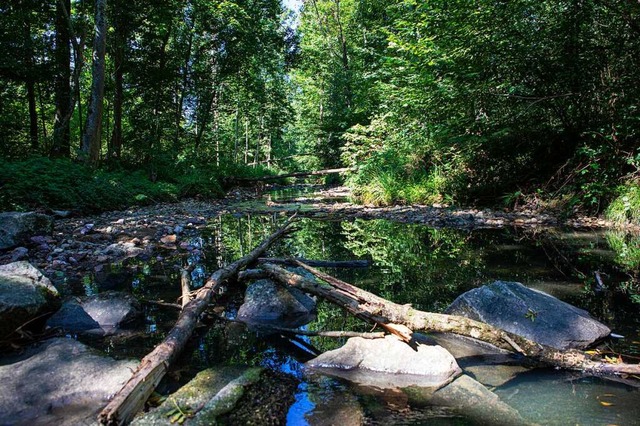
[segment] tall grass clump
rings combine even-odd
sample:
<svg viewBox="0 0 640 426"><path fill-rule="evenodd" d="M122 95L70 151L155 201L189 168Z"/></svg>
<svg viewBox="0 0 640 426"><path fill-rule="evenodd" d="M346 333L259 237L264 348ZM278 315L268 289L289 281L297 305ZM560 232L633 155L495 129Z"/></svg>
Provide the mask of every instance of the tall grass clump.
<svg viewBox="0 0 640 426"><path fill-rule="evenodd" d="M634 182L630 182L618 188L618 194L615 199L611 202L606 210L605 214L607 218L616 224L622 226L630 224L633 225L640 225L640 183L635 181Z"/></svg>

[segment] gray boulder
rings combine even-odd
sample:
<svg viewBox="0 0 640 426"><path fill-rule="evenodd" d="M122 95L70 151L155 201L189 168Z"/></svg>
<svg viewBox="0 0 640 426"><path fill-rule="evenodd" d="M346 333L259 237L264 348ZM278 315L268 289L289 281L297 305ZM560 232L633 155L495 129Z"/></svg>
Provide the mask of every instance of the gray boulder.
<svg viewBox="0 0 640 426"><path fill-rule="evenodd" d="M415 349L411 347L394 336L387 336L383 339L366 339L358 337L348 339L347 343L340 348L326 352L304 364L312 369L321 369L322 372L342 377L359 384L384 388L390 388L414 386L438 388L448 383L462 372L453 356L443 348L437 345L417 344Z"/></svg>
<svg viewBox="0 0 640 426"><path fill-rule="evenodd" d="M59 306L59 296L58 292L48 279L37 269L27 262L21 261L0 266L0 339L6 337L22 325L35 318L48 312L54 312Z"/></svg>
<svg viewBox="0 0 640 426"><path fill-rule="evenodd" d="M58 338L46 341L18 356L0 359L0 424L47 424L66 425L89 424L94 423L97 414L113 394L130 378L138 363L133 361L117 361L99 354L88 347L72 339Z"/></svg>
<svg viewBox="0 0 640 426"><path fill-rule="evenodd" d="M483 322L540 343L560 349L577 348L582 349L607 336L611 331L608 327L594 319L589 313L538 290L530 289L519 283L496 281L497 282L468 291L457 298L444 313L462 316Z"/></svg>
<svg viewBox="0 0 640 426"><path fill-rule="evenodd" d="M53 219L49 216L32 212L20 213L22 212L6 212L0 214L0 250L11 248L19 245L28 242L30 237L37 235L50 235L53 231Z"/></svg>
<svg viewBox="0 0 640 426"><path fill-rule="evenodd" d="M315 316L315 301L298 289L281 287L269 280L260 280L250 284L246 291L243 305L238 310L237 319L252 324L266 324L287 327L296 327L309 323Z"/></svg>
<svg viewBox="0 0 640 426"><path fill-rule="evenodd" d="M80 298L70 298L63 304L62 308L47 321L47 327L58 327L67 332L73 333L97 335L102 336L116 334L123 328L142 317L142 311L139 303L135 297L126 293L118 292L104 292L92 296Z"/></svg>

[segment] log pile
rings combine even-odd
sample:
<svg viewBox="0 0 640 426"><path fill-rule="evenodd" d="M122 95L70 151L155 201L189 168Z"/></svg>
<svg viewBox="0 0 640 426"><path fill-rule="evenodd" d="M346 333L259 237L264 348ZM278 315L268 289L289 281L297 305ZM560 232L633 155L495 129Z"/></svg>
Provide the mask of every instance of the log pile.
<svg viewBox="0 0 640 426"><path fill-rule="evenodd" d="M151 352L142 359L140 365L129 380L102 411L99 416L99 423L107 425L114 425L127 424L143 408L144 404L172 364L178 357L186 345L197 325L201 315L211 302L213 296L224 282L237 275L241 269L254 262L277 240L288 233L296 215L294 215L280 228L267 238L249 254L233 263L213 273L202 288L198 290L194 298L184 305L180 315L175 325L164 340Z"/></svg>

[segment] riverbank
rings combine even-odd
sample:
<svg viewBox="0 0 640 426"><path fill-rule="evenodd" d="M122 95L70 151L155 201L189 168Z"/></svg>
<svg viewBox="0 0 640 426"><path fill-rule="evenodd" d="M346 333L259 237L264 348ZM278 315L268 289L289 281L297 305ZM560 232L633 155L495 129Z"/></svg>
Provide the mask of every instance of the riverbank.
<svg viewBox="0 0 640 426"><path fill-rule="evenodd" d="M348 201L349 191L344 187L322 187L302 185L295 187L266 186L262 188L237 188L230 190L223 199L203 201L187 200L175 203L163 203L119 211L106 212L98 215L56 219L53 235L33 236L29 244L0 254L0 264L18 260L28 260L52 279L63 277L68 280L81 280L88 274L100 274L112 265L137 259L148 260L153 258L160 260L198 249L188 238L193 235L199 235L209 220L223 214L248 215L289 214L298 211L299 216L322 220L382 219L401 223L422 224L437 228L442 227L468 229L514 227L530 228L565 227L580 229L608 229L614 226L610 221L593 217L575 217L566 220L551 214L525 210L510 212L486 209L460 208L432 205L377 207L354 204ZM276 194L289 191L285 197Z"/></svg>

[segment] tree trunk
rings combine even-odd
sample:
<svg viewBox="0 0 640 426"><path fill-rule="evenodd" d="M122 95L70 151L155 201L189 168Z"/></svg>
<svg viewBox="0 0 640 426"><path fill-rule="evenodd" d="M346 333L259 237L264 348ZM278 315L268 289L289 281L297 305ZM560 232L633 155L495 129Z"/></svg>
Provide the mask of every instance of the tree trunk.
<svg viewBox="0 0 640 426"><path fill-rule="evenodd" d="M186 345L194 330L202 313L209 304L221 285L230 278L236 275L240 269L255 261L264 251L278 239L289 232L289 227L293 222L295 215L245 257L215 272L198 292L195 298L184 307L175 325L161 344L143 358L140 365L129 380L99 415L99 423L111 425L128 423L144 404L171 365L177 358Z"/></svg>
<svg viewBox="0 0 640 426"><path fill-rule="evenodd" d="M178 104L176 108L175 123L174 146L177 151L180 137L182 119L183 117L183 109L185 96L189 81L189 73L191 58L191 53L193 45L193 37L196 17L192 16L192 24L189 30L189 36L187 49L185 53L185 59L182 71L182 83L180 89Z"/></svg>
<svg viewBox="0 0 640 426"><path fill-rule="evenodd" d="M53 142L51 152L51 156L56 157L70 157L70 127L71 91L70 79L71 75L70 54L70 29L67 15L71 9L71 4L70 0L59 0L56 4L55 27L55 60L56 72L54 84L55 90L55 111L53 135Z"/></svg>
<svg viewBox="0 0 640 426"><path fill-rule="evenodd" d="M28 104L30 123L29 129L31 152L37 152L39 147L38 130L38 118L36 104L35 87L35 83L32 77L28 77L28 79L26 82L27 90Z"/></svg>
<svg viewBox="0 0 640 426"><path fill-rule="evenodd" d="M101 141L101 128L104 96L105 72L106 31L107 29L105 12L107 0L96 0L95 7L95 29L93 55L91 96L90 100L82 143L82 153L86 162L92 164L97 164L100 155Z"/></svg>
<svg viewBox="0 0 640 426"><path fill-rule="evenodd" d="M566 369L608 374L640 374L640 364L613 364L594 360L585 352L573 349L563 351L534 342L518 335L512 334L484 323L458 316L426 312L415 310L409 305L399 305L329 276L298 262L303 267L328 282L329 286L323 285L274 265L266 264L262 266L272 277L288 285L297 287L304 291L320 296L347 310L357 317L384 327L399 325L405 326L412 330L419 330L429 332L452 333L480 340L501 348L519 353L543 365Z"/></svg>
<svg viewBox="0 0 640 426"><path fill-rule="evenodd" d="M123 141L122 136L122 109L124 97L123 90L124 80L123 67L126 42L125 26L123 21L124 17L116 11L114 24L115 28L115 39L113 56L114 66L114 87L113 110L113 129L111 137L111 148L108 157L117 159L121 158L121 154Z"/></svg>

